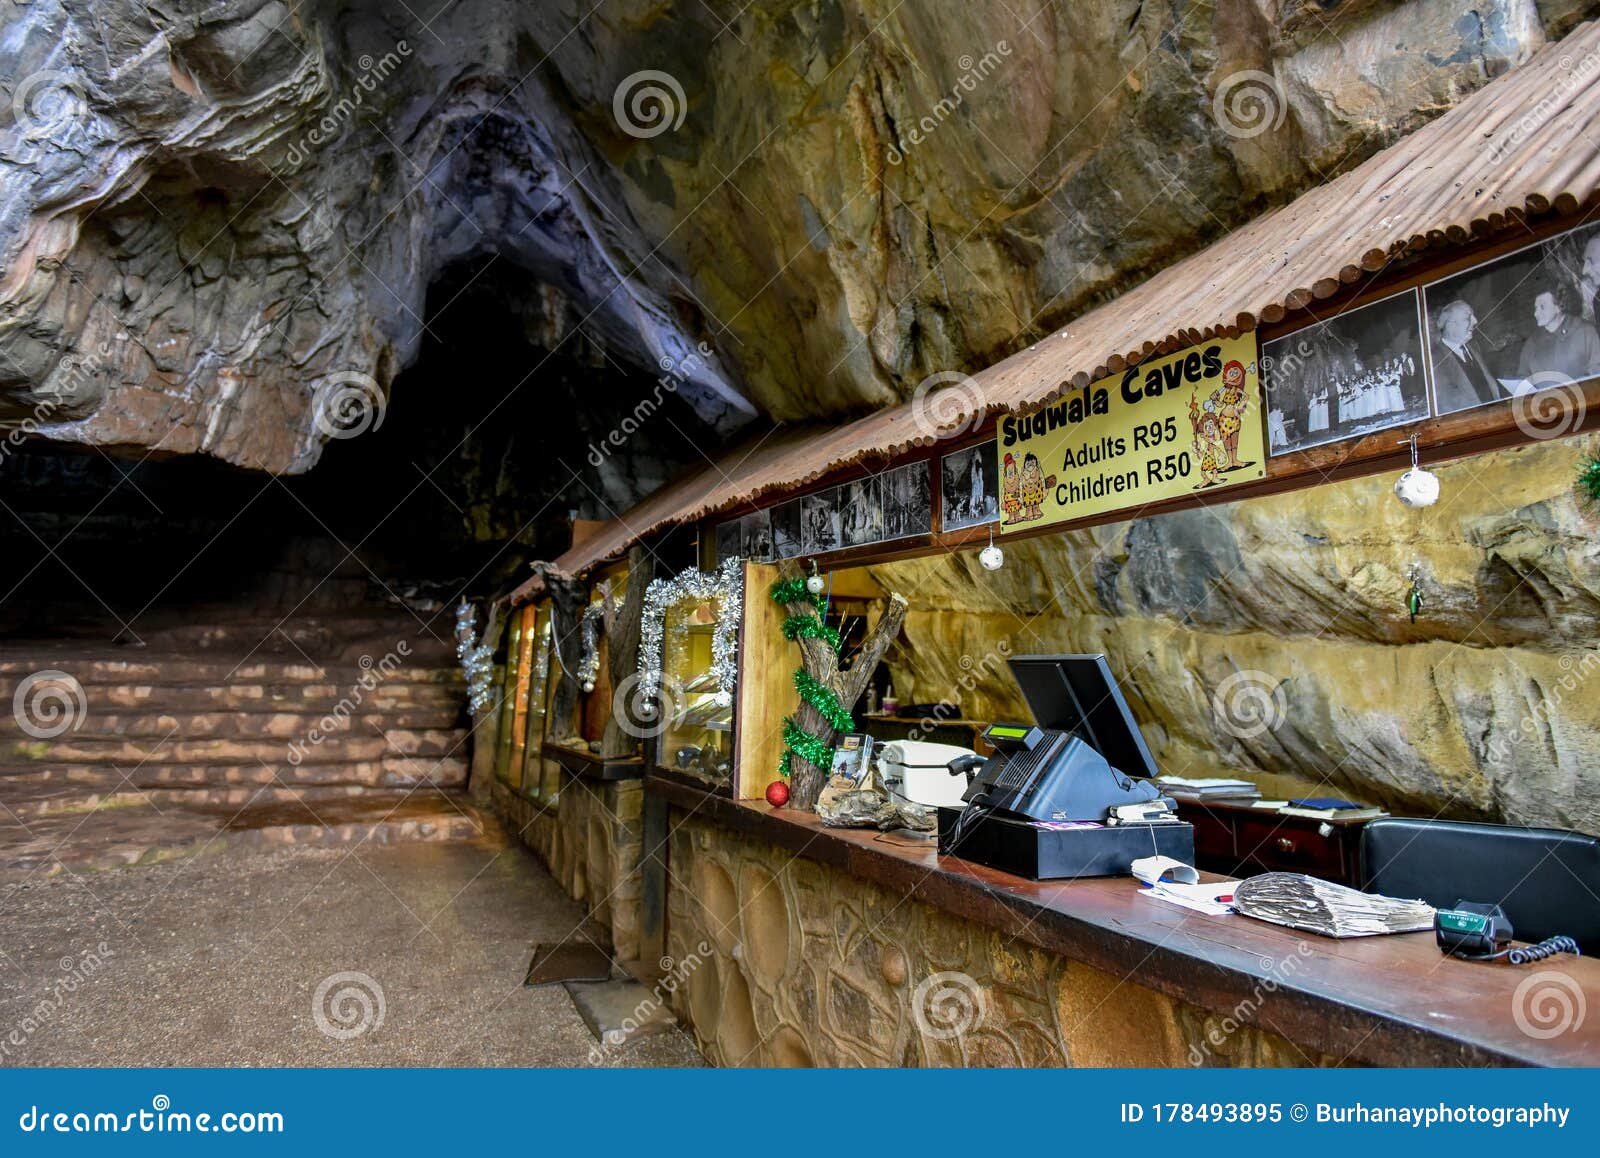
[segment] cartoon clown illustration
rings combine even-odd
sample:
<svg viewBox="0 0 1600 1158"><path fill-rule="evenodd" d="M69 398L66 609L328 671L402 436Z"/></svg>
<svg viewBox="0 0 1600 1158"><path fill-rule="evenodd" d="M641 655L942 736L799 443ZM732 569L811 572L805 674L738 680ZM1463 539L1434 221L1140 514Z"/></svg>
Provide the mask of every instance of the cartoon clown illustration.
<svg viewBox="0 0 1600 1158"><path fill-rule="evenodd" d="M1036 455L1030 452L1025 454L1020 476L1020 499L1026 515L1020 521L1032 521L1042 517L1042 507L1048 491L1055 483L1055 475L1046 476Z"/></svg>
<svg viewBox="0 0 1600 1158"><path fill-rule="evenodd" d="M1000 506L1005 515L1005 525L1011 525L1021 521L1023 505L1020 495L1020 488L1018 466L1014 455L1007 453L1004 457L1002 471L1002 489Z"/></svg>

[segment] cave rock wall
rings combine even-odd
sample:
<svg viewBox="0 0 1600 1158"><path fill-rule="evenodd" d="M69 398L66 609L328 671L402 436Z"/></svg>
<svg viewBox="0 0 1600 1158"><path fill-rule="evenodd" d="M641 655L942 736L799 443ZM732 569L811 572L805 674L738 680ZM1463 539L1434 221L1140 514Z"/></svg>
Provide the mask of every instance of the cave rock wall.
<svg viewBox="0 0 1600 1158"><path fill-rule="evenodd" d="M162 0L5 0L0 55L10 108L0 119L0 423L28 422L53 439L198 453L279 472L309 469L328 440L319 407L360 394L373 407L419 348L427 284L451 263L497 254L524 270L556 333L582 326L651 378L670 367L703 421L726 433L760 413L778 419L843 416L906 398L927 375L986 365L1269 207L1348 168L1485 84L1599 6L1590 0L1224 0L1176 7L1131 0L938 0L759 0L725 13L702 3L460 0L426 17L383 0Z"/></svg>
<svg viewBox="0 0 1600 1158"><path fill-rule="evenodd" d="M1342 795L1413 814L1470 817L1600 831L1600 514L1574 487L1578 465L1600 442L1589 436L1477 456L1439 467L1443 495L1435 507L1414 511L1397 503L1386 475L1004 544L1006 565L993 574L978 567L974 552L873 567L874 579L911 601L901 646L890 662L902 702L959 700L966 716L987 719L1026 714L1003 663L1009 653L1105 652L1164 772L1192 776L1249 774L1271 795ZM1405 605L1412 567L1419 568L1425 604L1414 624Z"/></svg>

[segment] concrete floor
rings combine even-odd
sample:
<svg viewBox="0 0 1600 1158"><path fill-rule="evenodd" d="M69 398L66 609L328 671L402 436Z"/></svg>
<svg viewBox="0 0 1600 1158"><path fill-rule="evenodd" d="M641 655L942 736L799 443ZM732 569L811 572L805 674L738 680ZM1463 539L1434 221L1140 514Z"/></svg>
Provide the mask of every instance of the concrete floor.
<svg viewBox="0 0 1600 1158"><path fill-rule="evenodd" d="M498 834L468 842L228 852L179 862L57 877L11 870L0 875L0 1065L441 1066L703 1065L688 1035L678 1029L601 1054L562 986L528 989L521 985L535 942L560 940L580 926L582 915L529 852ZM320 1029L313 1003L320 985L326 992ZM382 1021L376 1025L376 997L381 991ZM366 975L326 983L341 972Z"/></svg>

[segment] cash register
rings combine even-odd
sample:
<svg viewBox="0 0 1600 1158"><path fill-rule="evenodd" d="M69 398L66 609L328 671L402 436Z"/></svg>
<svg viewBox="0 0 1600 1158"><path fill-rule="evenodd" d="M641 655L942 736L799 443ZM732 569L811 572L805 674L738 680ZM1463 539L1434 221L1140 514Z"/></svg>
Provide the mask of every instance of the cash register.
<svg viewBox="0 0 1600 1158"><path fill-rule="evenodd" d="M939 852L1036 879L1125 874L1135 859L1162 854L1191 864L1194 860L1193 826L1177 819L1173 803L1151 782L1158 773L1152 756L1103 655L1019 655L1008 663L1034 718L1034 723L997 722L983 734L994 755L960 757L948 765L951 776L972 776L963 794L964 807L939 809Z"/></svg>

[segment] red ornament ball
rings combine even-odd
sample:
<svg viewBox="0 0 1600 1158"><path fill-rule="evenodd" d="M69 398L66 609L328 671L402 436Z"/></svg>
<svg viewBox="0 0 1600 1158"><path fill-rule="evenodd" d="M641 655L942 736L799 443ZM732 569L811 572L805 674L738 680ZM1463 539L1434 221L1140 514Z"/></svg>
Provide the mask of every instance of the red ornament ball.
<svg viewBox="0 0 1600 1158"><path fill-rule="evenodd" d="M768 803L775 808L784 806L790 798L790 790L788 784L780 780L769 784L765 791L765 797Z"/></svg>

